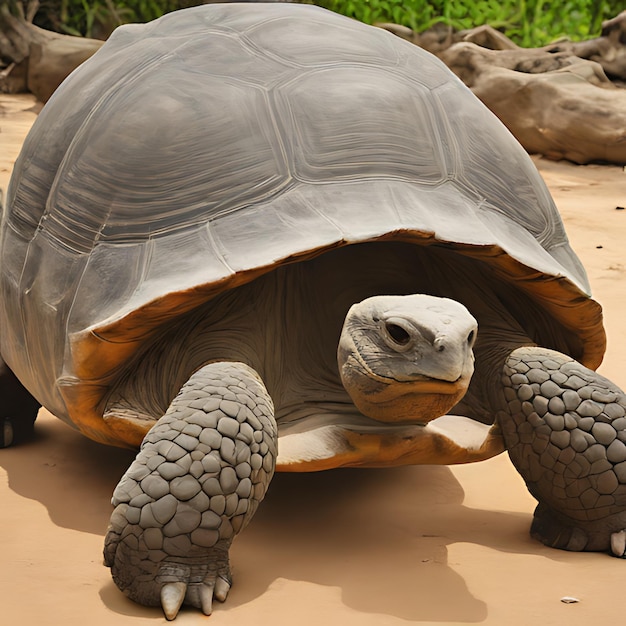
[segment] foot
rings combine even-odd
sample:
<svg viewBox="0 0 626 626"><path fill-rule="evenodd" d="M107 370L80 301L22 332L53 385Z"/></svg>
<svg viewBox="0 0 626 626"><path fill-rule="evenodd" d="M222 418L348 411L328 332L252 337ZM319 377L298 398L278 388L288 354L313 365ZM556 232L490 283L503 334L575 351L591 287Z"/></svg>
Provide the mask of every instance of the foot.
<svg viewBox="0 0 626 626"><path fill-rule="evenodd" d="M234 536L245 527L263 498L274 471L276 452L276 431L271 400L257 375L245 365L236 363L216 363L204 367L192 376L172 403L167 412L148 433L137 457L116 488L112 501L115 506L105 543L105 564L111 568L114 581L131 599L148 606L162 606L168 620L174 619L183 603L200 609L207 615L211 613L213 600L225 601L231 582L228 551Z"/></svg>
<svg viewBox="0 0 626 626"><path fill-rule="evenodd" d="M567 516L561 514L540 503L535 511L530 533L532 537L548 546L569 551L605 551L618 558L626 558L626 516L622 513L607 517L601 518L595 522L582 523Z"/></svg>
<svg viewBox="0 0 626 626"><path fill-rule="evenodd" d="M41 405L34 399L0 357L0 448L7 447L26 440L32 437L34 430L34 423Z"/></svg>
<svg viewBox="0 0 626 626"><path fill-rule="evenodd" d="M502 378L505 400L497 416L512 461L525 480L531 494L539 501L531 531L532 535L547 545L569 550L607 551L620 557L624 557L626 530L626 395L610 381L568 357L552 350L528 347L515 350L507 359Z"/></svg>

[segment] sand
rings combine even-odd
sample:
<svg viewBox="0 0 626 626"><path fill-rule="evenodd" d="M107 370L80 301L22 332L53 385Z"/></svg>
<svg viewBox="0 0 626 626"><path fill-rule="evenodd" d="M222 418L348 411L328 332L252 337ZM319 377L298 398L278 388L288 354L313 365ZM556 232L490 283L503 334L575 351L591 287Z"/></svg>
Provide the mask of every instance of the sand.
<svg viewBox="0 0 626 626"><path fill-rule="evenodd" d="M308 475L277 475L253 523L237 540L230 554L235 582L228 601L209 618L185 608L177 619L178 625L274 626L293 625L391 626L412 624L573 625L622 622L621 583L626 575L626 562L603 554L569 553L547 548L529 538L528 531L535 503L505 454L482 463L455 467L407 467L388 470L347 470ZM95 445L43 411L37 423L37 439L25 446L0 451L0 623L48 626L152 625L165 622L160 610L141 607L127 600L114 586L100 556L110 509L111 492L132 458L132 453ZM555 197L573 246L587 267L595 296L604 305L609 348L601 372L626 388L626 210L615 209L626 204L626 175L621 167L577 165L534 159ZM0 187L6 188L12 164L35 114L31 96L0 96ZM560 602L565 595L580 599L575 605Z"/></svg>

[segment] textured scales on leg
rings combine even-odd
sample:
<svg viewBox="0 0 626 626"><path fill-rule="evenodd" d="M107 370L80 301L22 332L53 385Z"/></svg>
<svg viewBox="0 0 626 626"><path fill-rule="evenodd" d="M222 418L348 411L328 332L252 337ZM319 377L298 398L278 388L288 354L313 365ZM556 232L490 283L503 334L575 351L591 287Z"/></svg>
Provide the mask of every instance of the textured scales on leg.
<svg viewBox="0 0 626 626"><path fill-rule="evenodd" d="M272 402L265 388L254 371L241 363L216 363L204 367L192 376L174 400L166 413L148 433L137 457L116 488L112 502L115 507L105 541L105 564L111 567L115 582L131 599L148 606L163 606L167 619L173 619L183 603L198 607L206 614L211 614L213 598L225 601L231 584L228 550L234 537L248 523L264 496L274 471L276 457L277 435Z"/></svg>
<svg viewBox="0 0 626 626"><path fill-rule="evenodd" d="M512 462L524 478L531 493L539 501L530 533L546 545L569 550L610 551L621 558L626 554L626 427L626 395L610 381L568 357L551 350L530 347L515 350L506 361L502 378L507 406L497 416Z"/></svg>

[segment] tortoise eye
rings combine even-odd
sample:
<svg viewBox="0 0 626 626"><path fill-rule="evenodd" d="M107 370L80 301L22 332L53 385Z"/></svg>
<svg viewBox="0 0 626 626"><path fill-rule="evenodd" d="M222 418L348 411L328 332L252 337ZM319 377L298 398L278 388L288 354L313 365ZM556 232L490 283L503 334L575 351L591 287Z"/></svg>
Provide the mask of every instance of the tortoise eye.
<svg viewBox="0 0 626 626"><path fill-rule="evenodd" d="M396 324L390 323L386 323L385 328L388 334L394 342L401 346L405 346L409 343L411 338L409 334L405 329L400 326Z"/></svg>
<svg viewBox="0 0 626 626"><path fill-rule="evenodd" d="M468 345L472 346L474 342L475 336L475 332L473 329L469 334L467 338L467 341Z"/></svg>

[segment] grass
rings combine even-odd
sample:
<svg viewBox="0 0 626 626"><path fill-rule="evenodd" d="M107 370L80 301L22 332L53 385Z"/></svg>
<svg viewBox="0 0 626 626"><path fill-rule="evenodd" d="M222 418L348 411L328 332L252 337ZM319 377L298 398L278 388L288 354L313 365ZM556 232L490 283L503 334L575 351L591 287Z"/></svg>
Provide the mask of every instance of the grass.
<svg viewBox="0 0 626 626"><path fill-rule="evenodd" d="M407 26L420 32L440 23L462 30L487 23L500 30L520 45L527 47L537 47L561 38L581 40L600 35L602 21L615 16L624 7L622 0L357 0L315 0L317 4L367 23L393 22ZM106 38L113 28L122 23L149 21L173 10L199 3L192 0L42 0L34 20L37 25L74 35ZM14 9L20 4L29 5L38 0L0 0L12 4Z"/></svg>
<svg viewBox="0 0 626 626"><path fill-rule="evenodd" d="M542 0L329 0L319 0L317 4L367 23L393 22L407 26L418 32L425 30L439 23L461 30L487 24L502 31L518 44L527 47L537 47L559 39L583 40L600 35L602 21L617 15L623 7L623 0L555 0L551 2Z"/></svg>

